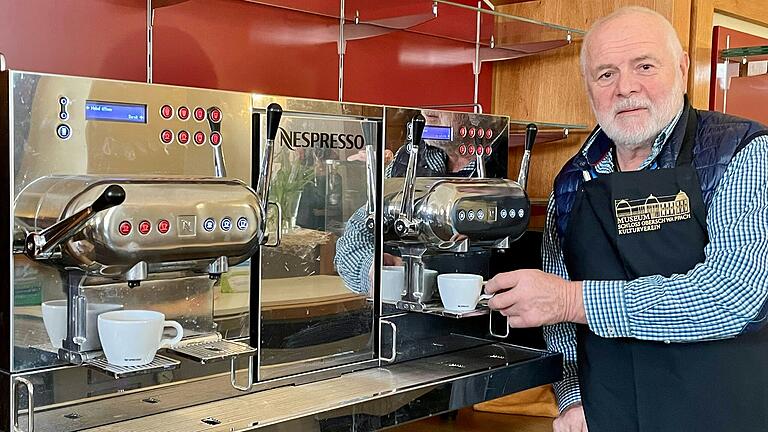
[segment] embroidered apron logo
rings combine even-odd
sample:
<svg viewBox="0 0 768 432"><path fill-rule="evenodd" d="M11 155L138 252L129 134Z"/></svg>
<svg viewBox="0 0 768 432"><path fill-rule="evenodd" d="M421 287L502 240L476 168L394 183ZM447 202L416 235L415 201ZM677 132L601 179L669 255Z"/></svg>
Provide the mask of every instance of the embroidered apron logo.
<svg viewBox="0 0 768 432"><path fill-rule="evenodd" d="M646 199L628 200L624 199L615 201L615 212L617 223L618 234L621 235L660 230L663 224L676 222L689 219L691 215L689 198L685 192L681 191L675 195L657 197L651 194Z"/></svg>

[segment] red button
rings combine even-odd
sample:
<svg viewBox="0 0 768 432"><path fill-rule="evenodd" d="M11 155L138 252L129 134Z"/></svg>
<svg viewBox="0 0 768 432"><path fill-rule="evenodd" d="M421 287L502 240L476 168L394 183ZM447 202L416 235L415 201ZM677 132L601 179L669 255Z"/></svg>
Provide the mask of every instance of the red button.
<svg viewBox="0 0 768 432"><path fill-rule="evenodd" d="M465 155L467 151L467 146L463 144L462 143L459 147L459 151L460 155Z"/></svg>
<svg viewBox="0 0 768 432"><path fill-rule="evenodd" d="M194 140L196 145L202 145L205 143L206 137L204 133L200 131L199 131L194 134Z"/></svg>
<svg viewBox="0 0 768 432"><path fill-rule="evenodd" d="M179 119L183 120L187 120L189 117L190 112L188 108L184 106L180 106L177 113Z"/></svg>
<svg viewBox="0 0 768 432"><path fill-rule="evenodd" d="M172 131L166 129L161 132L160 137L161 141L166 144L168 144L172 142L174 137L174 135Z"/></svg>
<svg viewBox="0 0 768 432"><path fill-rule="evenodd" d="M486 155L491 155L492 151L492 147L491 146L487 146L486 145L485 150Z"/></svg>
<svg viewBox="0 0 768 432"><path fill-rule="evenodd" d="M467 132L467 128L463 126L459 128L459 134L461 137L465 137Z"/></svg>
<svg viewBox="0 0 768 432"><path fill-rule="evenodd" d="M189 132L183 130L178 132L178 140L180 144L186 144L189 142L190 136Z"/></svg>
<svg viewBox="0 0 768 432"><path fill-rule="evenodd" d="M484 153L484 147L482 145L478 145L476 149L476 150L477 155L483 155Z"/></svg>
<svg viewBox="0 0 768 432"><path fill-rule="evenodd" d="M483 138L485 131L484 129L480 128L478 128L476 132L477 137L479 138Z"/></svg>
<svg viewBox="0 0 768 432"><path fill-rule="evenodd" d="M475 135L476 131L474 127L473 127L469 129L468 132L469 137L473 138Z"/></svg>
<svg viewBox="0 0 768 432"><path fill-rule="evenodd" d="M218 123L221 121L222 115L221 111L217 108L211 108L209 112L209 119L214 123Z"/></svg>
<svg viewBox="0 0 768 432"><path fill-rule="evenodd" d="M205 119L206 115L206 114L205 110L201 107L196 107L194 111L194 116L195 120L199 121L203 121Z"/></svg>
<svg viewBox="0 0 768 432"><path fill-rule="evenodd" d="M131 223L127 221L122 221L119 225L119 226L118 230L121 235L125 236L131 233L132 227Z"/></svg>
<svg viewBox="0 0 768 432"><path fill-rule="evenodd" d="M141 234L145 235L149 233L151 229L151 225L149 221L145 220L144 220L139 223L138 230Z"/></svg>
<svg viewBox="0 0 768 432"><path fill-rule="evenodd" d="M210 141L212 145L217 146L221 143L221 137L220 133L216 132L212 132L210 136Z"/></svg>
<svg viewBox="0 0 768 432"><path fill-rule="evenodd" d="M493 131L489 128L490 129L486 129L485 134L485 138L488 139L492 138L493 134Z"/></svg>
<svg viewBox="0 0 768 432"><path fill-rule="evenodd" d="M468 146L468 152L470 155L474 155L475 153L475 147L473 146Z"/></svg>
<svg viewBox="0 0 768 432"><path fill-rule="evenodd" d="M173 113L173 108L169 105L163 105L161 108L160 113L162 117L166 119L170 119L172 117Z"/></svg>
<svg viewBox="0 0 768 432"><path fill-rule="evenodd" d="M158 222L158 231L162 234L166 234L170 229L170 224L168 220L163 219Z"/></svg>

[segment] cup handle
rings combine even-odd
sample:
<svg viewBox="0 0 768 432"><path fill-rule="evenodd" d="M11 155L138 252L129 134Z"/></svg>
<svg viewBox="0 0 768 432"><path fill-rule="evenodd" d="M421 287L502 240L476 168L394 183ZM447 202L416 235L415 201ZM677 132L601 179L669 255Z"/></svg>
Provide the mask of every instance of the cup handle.
<svg viewBox="0 0 768 432"><path fill-rule="evenodd" d="M183 336L183 328L178 322L174 321L164 321L164 328L169 327L173 327L176 331L177 335L170 339L165 338L160 341L160 348L170 348L180 342Z"/></svg>
<svg viewBox="0 0 768 432"><path fill-rule="evenodd" d="M482 284L481 294L478 300L479 301L484 300L488 300L492 298L494 294L484 294L484 288L488 281L483 281Z"/></svg>

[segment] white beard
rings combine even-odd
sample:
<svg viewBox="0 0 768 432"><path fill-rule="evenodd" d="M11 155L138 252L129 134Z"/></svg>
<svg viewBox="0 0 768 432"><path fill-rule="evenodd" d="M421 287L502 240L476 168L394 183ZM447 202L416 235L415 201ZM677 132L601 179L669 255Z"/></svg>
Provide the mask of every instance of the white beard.
<svg viewBox="0 0 768 432"><path fill-rule="evenodd" d="M592 107L602 131L614 142L617 147L628 150L635 150L644 147L660 133L662 129L670 123L680 108L685 91L683 86L682 79L678 76L671 92L655 106L647 98L640 96L625 99L614 105L609 112L599 113L592 102ZM622 110L643 108L647 109L650 116L647 120L640 120L635 118L617 119L616 114Z"/></svg>

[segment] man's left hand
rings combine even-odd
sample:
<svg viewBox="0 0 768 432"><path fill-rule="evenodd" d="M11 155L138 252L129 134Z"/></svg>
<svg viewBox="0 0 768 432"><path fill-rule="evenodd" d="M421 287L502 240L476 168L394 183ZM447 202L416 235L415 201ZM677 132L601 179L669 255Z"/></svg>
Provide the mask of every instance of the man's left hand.
<svg viewBox="0 0 768 432"><path fill-rule="evenodd" d="M512 327L534 327L562 322L586 323L586 319L582 296L582 283L568 281L557 276L537 270L527 269L498 274L485 285L485 292L489 294L496 294L487 302L491 308L499 311L507 318L508 324Z"/></svg>

